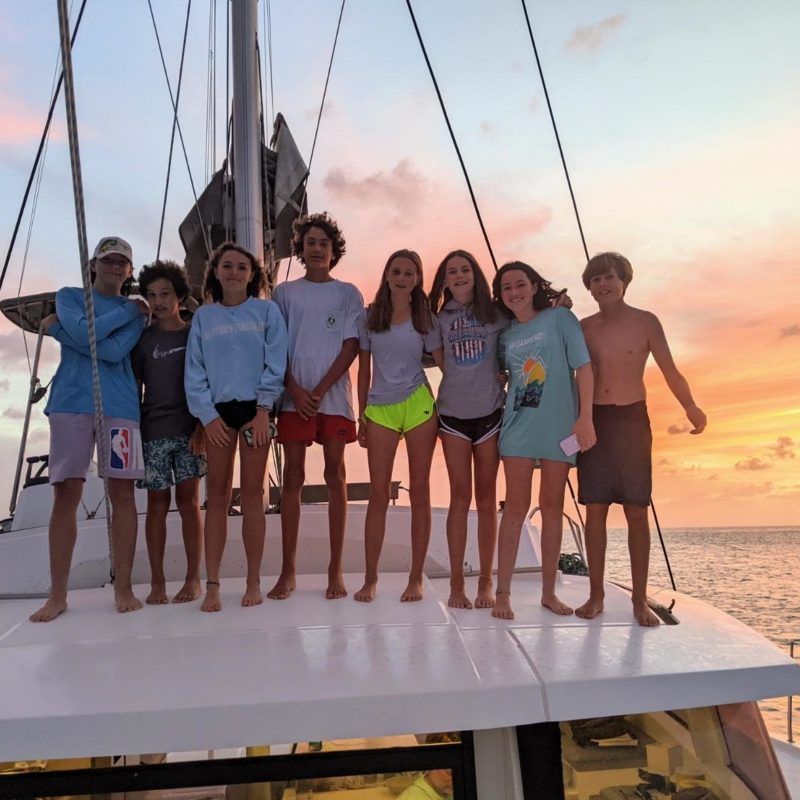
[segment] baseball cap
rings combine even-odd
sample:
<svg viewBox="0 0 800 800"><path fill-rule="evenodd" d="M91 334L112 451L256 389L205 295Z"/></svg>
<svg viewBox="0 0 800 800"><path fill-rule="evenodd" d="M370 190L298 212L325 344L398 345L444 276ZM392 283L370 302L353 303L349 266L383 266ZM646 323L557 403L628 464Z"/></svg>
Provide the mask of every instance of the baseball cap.
<svg viewBox="0 0 800 800"><path fill-rule="evenodd" d="M112 254L116 254L124 256L129 262L133 263L131 245L122 238L113 236L108 236L100 239L94 251L93 259L106 257Z"/></svg>

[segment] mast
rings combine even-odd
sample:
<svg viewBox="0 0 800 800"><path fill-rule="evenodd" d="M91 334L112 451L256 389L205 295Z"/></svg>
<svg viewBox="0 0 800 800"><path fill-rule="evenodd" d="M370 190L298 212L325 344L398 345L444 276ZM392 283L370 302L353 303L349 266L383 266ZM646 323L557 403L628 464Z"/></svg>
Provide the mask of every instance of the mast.
<svg viewBox="0 0 800 800"><path fill-rule="evenodd" d="M263 263L264 255L264 237L262 195L262 170L259 113L258 65L256 57L256 47L258 20L257 10L258 0L231 0L232 71L233 75L233 161L235 184L235 236L237 243L248 249Z"/></svg>

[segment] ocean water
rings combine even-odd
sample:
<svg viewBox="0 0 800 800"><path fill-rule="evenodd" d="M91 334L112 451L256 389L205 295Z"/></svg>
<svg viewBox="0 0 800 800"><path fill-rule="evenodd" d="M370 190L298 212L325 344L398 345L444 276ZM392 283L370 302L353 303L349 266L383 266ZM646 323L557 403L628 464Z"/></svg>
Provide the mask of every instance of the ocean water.
<svg viewBox="0 0 800 800"><path fill-rule="evenodd" d="M763 635L788 653L790 641L800 639L800 527L763 527L759 528L700 528L663 530L667 551L678 590L708 602L737 618ZM630 579L626 530L610 529L606 570L608 577L629 585ZM765 720L772 735L785 740L787 733L787 699L782 697L760 703ZM669 576L657 534L653 529L652 538L650 584L670 587ZM794 699L794 719L795 737L800 733L800 696ZM795 646L795 654L800 660L800 641Z"/></svg>

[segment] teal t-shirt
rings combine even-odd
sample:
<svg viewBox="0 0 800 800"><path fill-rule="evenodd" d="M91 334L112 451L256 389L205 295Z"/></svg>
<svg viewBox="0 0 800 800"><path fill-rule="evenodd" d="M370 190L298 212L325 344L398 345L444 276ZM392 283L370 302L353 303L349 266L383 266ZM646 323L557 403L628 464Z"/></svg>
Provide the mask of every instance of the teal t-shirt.
<svg viewBox="0 0 800 800"><path fill-rule="evenodd" d="M534 319L526 323L513 322L500 336L498 357L501 365L509 375L506 404L499 441L500 455L575 463L575 456L566 456L558 443L570 435L578 414L578 405L574 374L576 369L591 361L578 319L566 308L541 310Z"/></svg>

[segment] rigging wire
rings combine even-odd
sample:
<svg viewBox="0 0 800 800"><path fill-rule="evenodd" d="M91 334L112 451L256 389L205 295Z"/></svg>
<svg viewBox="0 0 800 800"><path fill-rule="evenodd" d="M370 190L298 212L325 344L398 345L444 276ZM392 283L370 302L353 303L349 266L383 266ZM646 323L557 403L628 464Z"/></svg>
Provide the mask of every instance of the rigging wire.
<svg viewBox="0 0 800 800"><path fill-rule="evenodd" d="M64 78L63 68L54 91L51 101L45 124L23 197L19 212L17 217L0 276L0 288L2 288L13 251L30 192L35 179L36 172L45 149L53 116ZM81 5L70 41L70 47L74 45L83 15L87 0L83 0Z"/></svg>
<svg viewBox="0 0 800 800"><path fill-rule="evenodd" d="M156 260L160 259L160 254L163 236L172 163L176 128L178 120L178 111L181 91L190 16L192 0L188 0L187 5L185 24L178 78L174 105L174 109L165 184L157 247Z"/></svg>
<svg viewBox="0 0 800 800"><path fill-rule="evenodd" d="M326 99L333 64L338 41L346 0L342 0L326 76L323 92L317 117L316 125L307 167L307 173L299 206L302 210L302 208L307 196L308 181L310 177L312 165ZM284 281L288 281L293 258L290 256Z"/></svg>
<svg viewBox="0 0 800 800"><path fill-rule="evenodd" d="M183 153L195 206L207 253L210 257L211 251L210 244L200 208L198 198L180 123L177 117L177 105L173 94L159 33L152 6L152 0L147 0L163 70L171 102L175 116L175 121Z"/></svg>
<svg viewBox="0 0 800 800"><path fill-rule="evenodd" d="M529 35L549 114L559 152L581 240L587 262L590 257L580 217L576 200L557 126L535 40L525 0L520 0L523 10Z"/></svg>
<svg viewBox="0 0 800 800"><path fill-rule="evenodd" d="M483 220L469 176L446 109L444 101L422 38L420 30L416 20L410 0L406 0L406 2L417 37L442 110L449 133L460 164L480 227L495 270L499 268Z"/></svg>
<svg viewBox="0 0 800 800"><path fill-rule="evenodd" d="M272 40L272 25L271 0L267 0L264 4L266 15L266 27L269 70L270 107L271 109L271 123L274 127L275 116L276 118L274 95L274 83L273 78L274 74Z"/></svg>
<svg viewBox="0 0 800 800"><path fill-rule="evenodd" d="M225 61L226 69L225 77L226 99L226 137L225 156L226 184L230 188L232 178L231 167L231 142L232 114L230 94L230 3L226 1L226 57ZM227 204L228 210L225 214L225 241L231 241L231 223L229 205Z"/></svg>

